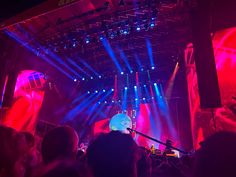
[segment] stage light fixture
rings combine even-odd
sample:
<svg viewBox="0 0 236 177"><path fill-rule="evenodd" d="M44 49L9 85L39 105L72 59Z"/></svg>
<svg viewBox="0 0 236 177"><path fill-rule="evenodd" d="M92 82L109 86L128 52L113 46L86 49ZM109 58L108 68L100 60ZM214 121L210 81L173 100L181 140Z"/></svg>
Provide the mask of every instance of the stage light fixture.
<svg viewBox="0 0 236 177"><path fill-rule="evenodd" d="M107 101L106 101L103 103L107 104Z"/></svg>
<svg viewBox="0 0 236 177"><path fill-rule="evenodd" d="M92 80L93 78L91 75L90 79Z"/></svg>
<svg viewBox="0 0 236 177"><path fill-rule="evenodd" d="M158 83L154 83L154 86L158 85L156 84Z"/></svg>
<svg viewBox="0 0 236 177"><path fill-rule="evenodd" d="M73 81L76 82L77 82L77 78L74 78Z"/></svg>
<svg viewBox="0 0 236 177"><path fill-rule="evenodd" d="M112 30L109 30L108 32L108 36L111 40L112 39L117 36L117 32Z"/></svg>
<svg viewBox="0 0 236 177"><path fill-rule="evenodd" d="M154 97L151 97L151 99L154 99Z"/></svg>
<svg viewBox="0 0 236 177"><path fill-rule="evenodd" d="M82 78L83 82L85 79L86 78Z"/></svg>
<svg viewBox="0 0 236 177"><path fill-rule="evenodd" d="M88 36L85 40L85 43L88 44L90 43L90 40Z"/></svg>
<svg viewBox="0 0 236 177"><path fill-rule="evenodd" d="M112 103L114 103L114 100L112 100Z"/></svg>
<svg viewBox="0 0 236 177"><path fill-rule="evenodd" d="M128 30L124 30L123 33L125 35L129 34L128 33Z"/></svg>
<svg viewBox="0 0 236 177"><path fill-rule="evenodd" d="M141 71L144 71L144 68L141 68Z"/></svg>
<svg viewBox="0 0 236 177"><path fill-rule="evenodd" d="M150 27L154 27L155 25L154 21L153 23L152 21L150 24Z"/></svg>
<svg viewBox="0 0 236 177"><path fill-rule="evenodd" d="M99 39L101 42L104 38L104 36L102 35L101 36L100 34Z"/></svg>
<svg viewBox="0 0 236 177"><path fill-rule="evenodd" d="M146 85L143 86L146 87Z"/></svg>
<svg viewBox="0 0 236 177"><path fill-rule="evenodd" d="M76 47L76 43L74 42L72 46L75 47Z"/></svg>
<svg viewBox="0 0 236 177"><path fill-rule="evenodd" d="M131 70L130 72L132 75L133 71L133 70Z"/></svg>
<svg viewBox="0 0 236 177"><path fill-rule="evenodd" d="M122 75L125 73L122 71L121 74Z"/></svg>
<svg viewBox="0 0 236 177"><path fill-rule="evenodd" d="M104 90L103 88L103 92L106 92L105 88Z"/></svg>
<svg viewBox="0 0 236 177"><path fill-rule="evenodd" d="M126 87L123 89L127 90L129 88Z"/></svg>
<svg viewBox="0 0 236 177"><path fill-rule="evenodd" d="M114 90L112 87L111 91L113 92Z"/></svg>
<svg viewBox="0 0 236 177"><path fill-rule="evenodd" d="M135 101L138 101L138 98L135 98Z"/></svg>
<svg viewBox="0 0 236 177"><path fill-rule="evenodd" d="M146 100L145 96L143 99L144 100Z"/></svg>
<svg viewBox="0 0 236 177"><path fill-rule="evenodd" d="M101 104L101 102L98 102L98 104Z"/></svg>
<svg viewBox="0 0 236 177"><path fill-rule="evenodd" d="M134 89L137 89L137 86L134 86Z"/></svg>
<svg viewBox="0 0 236 177"><path fill-rule="evenodd" d="M155 68L156 67L152 66L151 69L154 70Z"/></svg>
<svg viewBox="0 0 236 177"><path fill-rule="evenodd" d="M87 91L88 94L90 94L90 91Z"/></svg>
<svg viewBox="0 0 236 177"><path fill-rule="evenodd" d="M102 76L100 74L99 76L100 80Z"/></svg>
<svg viewBox="0 0 236 177"><path fill-rule="evenodd" d="M139 27L140 26L136 27L136 31L140 31L142 29Z"/></svg>
<svg viewBox="0 0 236 177"><path fill-rule="evenodd" d="M98 93L97 89L95 92L96 93Z"/></svg>

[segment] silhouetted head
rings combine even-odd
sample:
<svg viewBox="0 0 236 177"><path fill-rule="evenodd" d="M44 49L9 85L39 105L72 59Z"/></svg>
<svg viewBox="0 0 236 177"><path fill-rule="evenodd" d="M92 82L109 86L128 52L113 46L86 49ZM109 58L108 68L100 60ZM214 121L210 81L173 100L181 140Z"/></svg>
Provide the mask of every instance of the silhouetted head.
<svg viewBox="0 0 236 177"><path fill-rule="evenodd" d="M42 142L42 155L44 163L48 163L58 159L75 159L78 147L78 136L74 129L68 126L62 126L53 129L46 134Z"/></svg>
<svg viewBox="0 0 236 177"><path fill-rule="evenodd" d="M48 167L51 169L44 169L47 171L40 177L91 177L91 175L88 170L86 166L85 165L81 165L75 164L72 162L68 161L64 160L66 161L56 161L55 164L51 163L52 167Z"/></svg>
<svg viewBox="0 0 236 177"><path fill-rule="evenodd" d="M138 148L136 144L130 135L122 133L118 131L113 131L107 134L102 134L90 144L87 150L87 154L88 164L90 167L94 176L95 177L136 177L136 172L137 152Z"/></svg>
<svg viewBox="0 0 236 177"><path fill-rule="evenodd" d="M227 132L219 132L206 139L205 141L201 143L201 148L197 151L194 163L194 169L193 173L194 173L193 177L235 177L236 175L236 167L235 169L236 161L236 135L235 133Z"/></svg>
<svg viewBox="0 0 236 177"><path fill-rule="evenodd" d="M8 127L2 126L0 124L0 170L3 168L11 168L14 164L17 159L18 159L19 155L17 150L16 139L17 132L13 129Z"/></svg>

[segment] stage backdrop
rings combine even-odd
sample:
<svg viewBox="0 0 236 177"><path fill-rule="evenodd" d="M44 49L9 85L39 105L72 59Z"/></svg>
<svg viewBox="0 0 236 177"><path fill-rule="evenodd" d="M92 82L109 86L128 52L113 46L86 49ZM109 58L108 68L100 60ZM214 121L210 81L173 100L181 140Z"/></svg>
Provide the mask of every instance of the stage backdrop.
<svg viewBox="0 0 236 177"><path fill-rule="evenodd" d="M231 28L216 32L213 36L213 43L215 59L217 71L220 90L222 105L222 107L213 110L205 109L204 110L199 108L199 99L197 82L197 78L193 56L193 49L191 44L188 45L185 52L185 59L187 71L187 75L190 107L191 115L192 134L193 138L194 146L196 149L199 147L199 143L207 137L217 131L223 130L232 131L236 132L236 68L236 28Z"/></svg>
<svg viewBox="0 0 236 177"><path fill-rule="evenodd" d="M45 82L44 75L38 72L33 71L29 70L25 70L20 72L17 78L17 80L14 93L14 99L13 104L8 110L6 115L3 120L3 124L10 127L17 129L15 130L23 131L27 131L33 133L35 132L35 130L38 118L38 114L40 110L43 101L44 95L44 90L43 90Z"/></svg>

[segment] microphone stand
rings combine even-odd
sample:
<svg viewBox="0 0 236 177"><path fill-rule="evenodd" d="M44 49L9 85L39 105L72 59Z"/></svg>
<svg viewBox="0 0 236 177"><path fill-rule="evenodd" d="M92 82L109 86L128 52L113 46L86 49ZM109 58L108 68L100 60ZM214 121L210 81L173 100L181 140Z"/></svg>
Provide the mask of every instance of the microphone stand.
<svg viewBox="0 0 236 177"><path fill-rule="evenodd" d="M167 145L167 144L161 141L151 137L140 132L130 128L127 128L128 131L137 133L138 134L153 141L158 143L169 147L180 152L184 154L188 154L188 153L182 150L171 145Z"/></svg>

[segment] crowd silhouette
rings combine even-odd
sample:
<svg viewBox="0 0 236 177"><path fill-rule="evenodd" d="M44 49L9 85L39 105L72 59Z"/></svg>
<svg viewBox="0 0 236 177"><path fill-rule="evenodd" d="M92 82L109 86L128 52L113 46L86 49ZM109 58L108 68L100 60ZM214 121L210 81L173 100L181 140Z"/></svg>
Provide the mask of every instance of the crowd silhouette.
<svg viewBox="0 0 236 177"><path fill-rule="evenodd" d="M137 146L131 135L122 133L118 131L112 131L108 133L101 134L93 139L86 150L78 150L79 138L75 130L68 126L59 126L47 132L45 136L41 138L33 135L27 132L20 132L8 127L0 126L0 177L236 177L236 134L229 132L220 132L216 133L201 143L201 148L194 153L187 155L183 155L179 158L172 156L153 154L149 149Z"/></svg>

